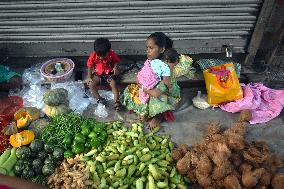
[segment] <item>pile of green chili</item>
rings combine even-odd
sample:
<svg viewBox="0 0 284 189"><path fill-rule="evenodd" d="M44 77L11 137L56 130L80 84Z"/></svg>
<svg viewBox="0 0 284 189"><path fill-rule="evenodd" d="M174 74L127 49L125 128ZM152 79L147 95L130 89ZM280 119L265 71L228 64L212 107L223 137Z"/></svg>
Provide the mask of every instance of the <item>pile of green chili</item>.
<svg viewBox="0 0 284 189"><path fill-rule="evenodd" d="M62 141L65 137L66 135L73 136L77 133L81 131L81 126L86 119L87 121L87 118L85 118L78 114L72 113L68 114L66 114L58 115L52 118L50 124L45 127L42 132L40 138L45 142L43 143L47 143L49 142L54 144L55 146L63 148L64 147Z"/></svg>

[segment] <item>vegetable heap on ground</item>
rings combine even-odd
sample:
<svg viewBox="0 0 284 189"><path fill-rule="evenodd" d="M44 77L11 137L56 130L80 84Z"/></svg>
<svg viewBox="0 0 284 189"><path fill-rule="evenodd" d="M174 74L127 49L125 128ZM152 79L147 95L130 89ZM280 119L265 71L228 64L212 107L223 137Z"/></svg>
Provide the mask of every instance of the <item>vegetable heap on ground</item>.
<svg viewBox="0 0 284 189"><path fill-rule="evenodd" d="M48 178L49 187L54 188L83 188L87 186L94 188L133 188L142 189L146 187L150 189L159 188L186 188L183 178L175 169L170 152L173 147L173 143L170 141L168 136L156 136L152 133L144 135L141 124L133 124L131 128L124 127L121 123L117 122L113 123L108 123L106 129L107 129L108 137L106 144L102 150L98 149L94 149L82 156L80 166L72 161L78 162L78 156L73 159L69 159L63 162L60 167L56 169L55 173ZM71 172L76 172L76 175L70 176ZM88 174L80 174L86 171L87 170ZM84 161L86 167L81 165Z"/></svg>
<svg viewBox="0 0 284 189"><path fill-rule="evenodd" d="M38 179L39 177L43 178L40 180L43 180L44 176L48 176L52 174L55 170L55 169L61 162L64 158L63 153L64 153L63 149L54 146L53 144L49 143L44 144L41 140L37 139L34 139L29 146L25 146L21 147L16 150L16 155L18 159L14 167L14 172L16 176L29 180L33 180L34 181Z"/></svg>
<svg viewBox="0 0 284 189"><path fill-rule="evenodd" d="M182 174L187 176L190 181L197 183L206 189L217 189L222 188L231 189L252 188L263 189L268 188L271 184L274 189L284 188L284 174L276 174L276 170L282 166L282 161L274 154L270 152L268 145L264 142L250 142L245 141L245 122L243 121L244 117L241 117L241 121L234 124L234 126L222 132L220 130L220 125L217 123L210 123L208 129L206 136L203 141L195 145L191 148L183 144L173 150L172 155L173 159L177 162L176 166L178 171Z"/></svg>
<svg viewBox="0 0 284 189"><path fill-rule="evenodd" d="M51 119L51 123L45 127L41 134L41 139L46 143L51 142L56 146L61 148L65 150L64 155L65 158L70 158L77 154L90 151L92 149L96 149L102 146L106 142L107 138L106 125L103 123L96 122L96 120L92 119L85 118L77 114L72 113L68 114L64 114L55 116Z"/></svg>

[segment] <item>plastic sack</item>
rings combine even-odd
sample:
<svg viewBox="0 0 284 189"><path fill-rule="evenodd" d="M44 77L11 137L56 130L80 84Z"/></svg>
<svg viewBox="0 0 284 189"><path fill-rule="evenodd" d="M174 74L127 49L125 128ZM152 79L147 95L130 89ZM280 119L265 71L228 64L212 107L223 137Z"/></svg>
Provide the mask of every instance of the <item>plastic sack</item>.
<svg viewBox="0 0 284 189"><path fill-rule="evenodd" d="M193 103L194 106L200 109L205 109L210 107L211 106L207 103L207 99L206 95L202 95L201 97L201 91L198 91L198 92L197 96L192 99Z"/></svg>
<svg viewBox="0 0 284 189"><path fill-rule="evenodd" d="M67 90L68 91L69 107L75 112L82 114L84 110L88 107L90 103L90 99L89 98L85 98L85 90L84 83L80 81L69 81L71 82L56 83L52 83L51 88L52 89L59 88L63 88Z"/></svg>
<svg viewBox="0 0 284 189"><path fill-rule="evenodd" d="M40 68L42 64L43 63L40 63L30 68L25 69L22 75L23 82L26 84L33 85L41 83L44 79L45 78L41 75L40 71Z"/></svg>
<svg viewBox="0 0 284 189"><path fill-rule="evenodd" d="M106 118L108 115L108 113L106 109L105 105L104 105L100 103L98 103L98 106L96 108L94 113L96 113L94 114L101 118Z"/></svg>
<svg viewBox="0 0 284 189"><path fill-rule="evenodd" d="M179 62L175 67L175 71L176 77L184 76L189 77L193 77L193 73L195 72L195 69L192 69L192 65L193 61L191 57L181 54L179 58Z"/></svg>
<svg viewBox="0 0 284 189"><path fill-rule="evenodd" d="M29 107L35 107L41 110L43 110L44 104L43 100L43 96L47 89L45 89L47 88L38 84L27 86L26 84L22 90L10 90L9 96L10 95L14 95L19 96L23 98L24 106Z"/></svg>
<svg viewBox="0 0 284 189"><path fill-rule="evenodd" d="M232 63L229 63L218 66L215 66L203 71L208 97L208 103L212 106L220 104L226 102L228 102L236 100L243 98L243 93L237 76L235 71L234 66Z"/></svg>

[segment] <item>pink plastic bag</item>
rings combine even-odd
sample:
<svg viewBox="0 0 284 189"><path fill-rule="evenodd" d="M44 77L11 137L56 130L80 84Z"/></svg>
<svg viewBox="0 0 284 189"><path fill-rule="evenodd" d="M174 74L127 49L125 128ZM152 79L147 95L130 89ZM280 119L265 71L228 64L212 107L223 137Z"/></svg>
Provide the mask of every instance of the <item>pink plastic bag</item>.
<svg viewBox="0 0 284 189"><path fill-rule="evenodd" d="M252 119L250 121L251 124L264 123L269 121L278 116L281 112L284 106L284 90L277 90L271 89L267 87L260 83L256 83L254 84L242 85L244 95L243 99L238 100L220 106L221 109L225 111L234 113L242 110L247 109L251 110L252 115Z"/></svg>

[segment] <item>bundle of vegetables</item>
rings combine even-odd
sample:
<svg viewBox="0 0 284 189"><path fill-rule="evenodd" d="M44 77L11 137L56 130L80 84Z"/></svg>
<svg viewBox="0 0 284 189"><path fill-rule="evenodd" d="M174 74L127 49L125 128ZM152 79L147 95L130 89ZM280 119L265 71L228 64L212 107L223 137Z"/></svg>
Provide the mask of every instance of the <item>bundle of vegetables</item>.
<svg viewBox="0 0 284 189"><path fill-rule="evenodd" d="M232 189L251 188L269 188L272 183L272 188L284 188L284 174L276 174L276 170L282 166L282 162L277 155L271 153L267 144L263 142L254 142L250 143L246 141L244 137L245 133L245 122L238 122L232 127L222 132L220 130L220 125L214 122L209 125L205 139L191 148L186 145L181 145L177 148L173 149L172 154L173 159L177 162L176 166L178 171L182 174L187 176L190 181L195 182L205 188L215 189L220 188Z"/></svg>
<svg viewBox="0 0 284 189"><path fill-rule="evenodd" d="M49 142L60 148L65 149L65 146L62 141L66 136L70 136L74 137L75 134L80 132L81 130L81 126L84 122L84 118L78 114L72 113L68 114L64 114L55 116L51 118L51 123L50 121L49 125L45 126L40 135L40 140L41 138L44 143L49 143Z"/></svg>
<svg viewBox="0 0 284 189"><path fill-rule="evenodd" d="M90 151L92 149L100 149L101 146L106 142L108 134L107 135L106 128L106 124L97 122L93 119L85 119L83 123L81 125L81 132L77 133L73 136L70 134L66 135L62 142L66 151L64 153L64 157L66 158L70 158L74 156L74 154L79 154L81 153Z"/></svg>
<svg viewBox="0 0 284 189"><path fill-rule="evenodd" d="M109 135L106 145L102 151L93 150L86 154L81 160L86 162L92 178L94 188L133 188L142 189L146 187L150 189L161 188L185 188L185 184L183 178L176 170L173 163L170 152L173 147L173 143L170 141L168 136L156 136L151 133L144 135L141 124L133 124L132 129L125 127L120 122L115 122L107 125L107 131Z"/></svg>
<svg viewBox="0 0 284 189"><path fill-rule="evenodd" d="M45 114L49 117L53 117L57 115L69 113L71 112L71 109L69 107L68 95L68 91L62 88L55 88L57 89L53 89L49 90L44 94L43 99L45 105L44 106L44 110Z"/></svg>
<svg viewBox="0 0 284 189"><path fill-rule="evenodd" d="M64 158L63 154L64 152L61 148L55 147L50 143L44 144L41 140L37 139L36 139L28 146L24 146L16 150L16 155L18 159L14 167L14 172L16 176L29 180L37 180L39 176L40 177L48 176L52 174L55 170L56 167Z"/></svg>
<svg viewBox="0 0 284 189"><path fill-rule="evenodd" d="M13 169L13 168L17 161L16 152L16 148L7 148L0 157L0 174L9 175L9 176L13 176L15 175Z"/></svg>

